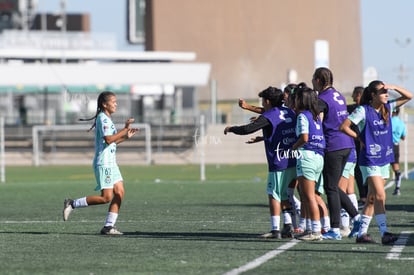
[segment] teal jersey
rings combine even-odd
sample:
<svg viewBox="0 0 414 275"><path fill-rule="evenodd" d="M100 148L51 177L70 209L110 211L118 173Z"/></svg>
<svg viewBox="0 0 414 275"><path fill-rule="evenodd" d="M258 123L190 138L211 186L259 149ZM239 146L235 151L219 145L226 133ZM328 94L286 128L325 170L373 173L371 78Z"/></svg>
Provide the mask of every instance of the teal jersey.
<svg viewBox="0 0 414 275"><path fill-rule="evenodd" d="M116 165L116 143L114 142L110 144L106 144L104 137L107 136L113 135L117 133L117 131L114 124L110 118L104 112L100 112L96 119L95 145L95 155L93 163L94 167L101 166L109 166Z"/></svg>
<svg viewBox="0 0 414 275"><path fill-rule="evenodd" d="M395 144L399 144L402 138L405 138L406 134L406 127L403 121L396 115L397 116L392 116L391 121L392 119L392 127L393 143Z"/></svg>

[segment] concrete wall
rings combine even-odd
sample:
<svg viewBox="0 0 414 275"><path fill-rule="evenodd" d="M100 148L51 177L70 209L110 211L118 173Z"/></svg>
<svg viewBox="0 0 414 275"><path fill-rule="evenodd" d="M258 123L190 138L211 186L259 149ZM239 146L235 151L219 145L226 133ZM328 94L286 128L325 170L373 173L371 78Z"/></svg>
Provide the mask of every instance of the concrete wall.
<svg viewBox="0 0 414 275"><path fill-rule="evenodd" d="M321 39L329 41L330 62L329 66L334 74L334 87L346 93L351 93L354 86L362 84L362 52L360 22L360 1L326 0L260 0L256 1L246 0L211 0L205 1L183 0L151 0L152 21L147 32L149 50L164 51L195 51L198 62L208 62L212 64L211 78L217 80L218 90L218 100L230 100L241 97L247 99L256 98L257 93L270 85L278 87L287 82L287 70L295 69L298 74L297 82L304 81L310 84L314 68L314 42ZM210 97L209 87L199 88L199 99L208 101Z"/></svg>

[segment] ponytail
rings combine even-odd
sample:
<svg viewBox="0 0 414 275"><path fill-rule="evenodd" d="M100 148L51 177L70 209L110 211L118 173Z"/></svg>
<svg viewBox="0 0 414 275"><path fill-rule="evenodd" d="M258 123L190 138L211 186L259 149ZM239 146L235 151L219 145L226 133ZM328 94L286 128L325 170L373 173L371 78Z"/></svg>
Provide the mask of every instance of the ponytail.
<svg viewBox="0 0 414 275"><path fill-rule="evenodd" d="M96 127L96 120L99 113L103 111L103 104L107 102L111 96L115 96L116 95L112 92L108 91L104 91L99 94L97 101L97 109L95 114L93 117L84 119L80 118L79 121L87 121L94 120L94 122L88 132L92 130Z"/></svg>

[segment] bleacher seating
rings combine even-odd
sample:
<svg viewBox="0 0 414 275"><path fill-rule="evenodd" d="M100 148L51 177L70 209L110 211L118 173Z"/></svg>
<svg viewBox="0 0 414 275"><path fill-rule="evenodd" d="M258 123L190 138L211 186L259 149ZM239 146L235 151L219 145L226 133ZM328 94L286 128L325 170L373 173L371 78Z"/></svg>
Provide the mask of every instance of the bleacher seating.
<svg viewBox="0 0 414 275"><path fill-rule="evenodd" d="M153 151L172 152L177 152L191 148L194 144L194 125L151 125L151 143ZM48 133L44 133L41 137L43 146L42 151L47 152L54 150L62 152L74 152L94 148L94 132L76 131L55 131ZM31 151L33 147L32 132L32 127L28 126L7 126L5 129L5 146L7 151ZM145 150L145 136L138 134L132 139L122 145L123 148L133 148L138 151Z"/></svg>

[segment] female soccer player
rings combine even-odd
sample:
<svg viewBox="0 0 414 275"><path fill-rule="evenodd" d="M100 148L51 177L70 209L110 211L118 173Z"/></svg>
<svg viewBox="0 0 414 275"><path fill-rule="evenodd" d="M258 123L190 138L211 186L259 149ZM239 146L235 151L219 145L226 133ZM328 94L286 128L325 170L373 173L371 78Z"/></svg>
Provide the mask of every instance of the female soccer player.
<svg viewBox="0 0 414 275"><path fill-rule="evenodd" d="M340 131L339 127L348 115L345 97L333 87L333 73L327 68L321 67L316 69L313 75L312 82L315 91L319 91L319 107L322 117L322 123L326 144L323 173L324 181L324 187L327 199L327 203L329 210L331 229L322 235L323 239L337 240L341 240L340 227L340 216L341 206L350 214L351 218L357 219L359 214L346 194L338 186L343 171L349 156L351 149L355 147L354 140Z"/></svg>
<svg viewBox="0 0 414 275"><path fill-rule="evenodd" d="M382 81L377 80L371 82L364 90L361 100L361 106L358 106L352 114L341 125L340 130L352 137L361 139L361 149L359 159L359 164L365 184L368 184L368 195L367 200L361 214L359 226L352 229L350 236L357 234L356 243L376 243L367 233L373 214L375 214L375 218L381 234L383 245L392 244L397 240L397 236L388 232L386 220L385 207L386 194L384 189L385 179L389 178L390 168L390 163L394 160L393 151L391 113L393 109L402 105L409 101L412 97L411 93L403 88L393 85L384 84ZM401 95L400 98L389 100L388 89L394 90ZM350 128L352 123L358 126L360 132L360 136Z"/></svg>
<svg viewBox="0 0 414 275"><path fill-rule="evenodd" d="M260 140L264 141L267 160L268 162L268 177L267 190L271 219L271 231L260 236L264 238L281 238L280 223L281 201L288 203L287 191L288 184L296 179L295 167L296 159L290 155L292 144L296 141L295 132L295 115L293 111L283 106L283 93L279 88L269 87L258 94L262 98L263 112L259 117L247 125L239 126L227 126L224 130L224 134L231 132L238 135L244 135L253 133L259 130L263 130L263 137L259 137L249 143L256 142ZM291 221L285 221L285 224L291 224ZM257 111L261 111L260 106ZM293 237L292 231L290 236Z"/></svg>
<svg viewBox="0 0 414 275"><path fill-rule="evenodd" d="M110 203L108 212L104 226L101 230L101 234L106 235L120 235L123 233L116 229L115 224L117 220L119 211L124 194L123 179L116 161L116 149L118 144L135 135L138 129L130 127L134 120L133 118L129 118L125 123L125 127L118 132L114 124L111 119L111 115L116 112L117 105L116 96L113 92L105 91L98 96L97 103L97 110L95 116L87 120L95 120L90 130L96 127L95 136L95 156L93 162L94 171L97 185L95 190L101 192L100 196L87 196L73 200L69 199L64 199L63 220L66 221L73 209L95 205Z"/></svg>
<svg viewBox="0 0 414 275"><path fill-rule="evenodd" d="M327 216L327 208L320 196L323 191L323 183L322 172L324 161L323 159L325 146L325 140L322 128L322 123L319 114L317 93L304 84L299 84L296 89L295 106L295 111L297 115L296 133L298 139L291 149L298 150L299 154L297 160L297 166L296 170L302 202L304 206L306 214L311 220L311 232L298 237L299 240L310 241L322 240L321 230L320 213L320 208L325 210L322 216ZM322 206L318 205L322 202Z"/></svg>

